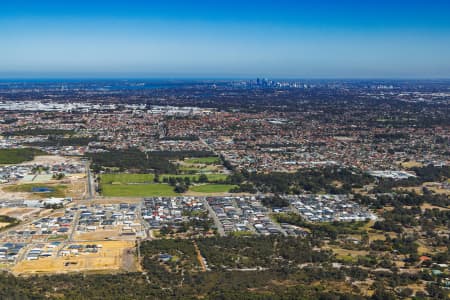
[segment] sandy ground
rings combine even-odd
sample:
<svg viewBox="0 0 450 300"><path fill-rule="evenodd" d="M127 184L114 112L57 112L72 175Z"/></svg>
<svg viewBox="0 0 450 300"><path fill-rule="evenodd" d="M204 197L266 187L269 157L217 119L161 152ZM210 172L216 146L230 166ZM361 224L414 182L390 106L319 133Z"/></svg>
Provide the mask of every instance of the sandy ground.
<svg viewBox="0 0 450 300"><path fill-rule="evenodd" d="M74 157L67 157L55 155L43 155L41 156L35 156L34 160L21 163L21 165L31 165L35 164L48 165L66 163L78 163L80 162L80 158Z"/></svg>
<svg viewBox="0 0 450 300"><path fill-rule="evenodd" d="M2 228L7 226L11 223L0 222L0 228Z"/></svg>
<svg viewBox="0 0 450 300"><path fill-rule="evenodd" d="M425 187L429 189L431 191L437 194L441 194L450 196L450 189L444 189L441 183L437 182L426 182L421 185L422 186L408 187L399 187L395 189L400 190L404 190L414 192L420 195L423 195L423 188Z"/></svg>
<svg viewBox="0 0 450 300"><path fill-rule="evenodd" d="M46 274L53 274L75 272L82 272L101 271L105 270L112 271L120 271L123 267L123 260L124 254L128 253L134 246L135 243L130 241L104 241L95 243L102 246L98 253L86 253L68 256L43 258L32 261L24 260L20 262L12 268L12 272L17 275ZM79 244L94 244L91 242L87 242L85 243L76 243Z"/></svg>
<svg viewBox="0 0 450 300"><path fill-rule="evenodd" d="M23 208L15 207L12 207L8 208L1 208L0 211L0 215L4 215L20 219L22 220L34 214L38 214L39 213L41 209L37 208Z"/></svg>
<svg viewBox="0 0 450 300"><path fill-rule="evenodd" d="M87 190L85 176L79 177L81 176L77 176L75 177L71 177L70 183L68 187L67 194L68 197L71 197L75 199L79 199L83 198Z"/></svg>
<svg viewBox="0 0 450 300"><path fill-rule="evenodd" d="M415 161L411 161L407 162L401 162L400 165L405 168L422 167L423 165L422 163Z"/></svg>
<svg viewBox="0 0 450 300"><path fill-rule="evenodd" d="M425 203L421 205L421 209L423 210L430 209L434 209L443 210L447 211L450 210L449 208L445 208L437 206L432 205L428 203Z"/></svg>
<svg viewBox="0 0 450 300"><path fill-rule="evenodd" d="M121 236L120 234L120 230L118 229L113 229L109 230L98 230L94 232L90 232L76 233L74 236L74 240L77 241L97 241L106 239L123 240L134 240L137 238L134 236Z"/></svg>
<svg viewBox="0 0 450 300"><path fill-rule="evenodd" d="M20 192L10 192L3 190L3 187L9 186L7 185L0 185L0 199L7 200L19 200L30 199L30 193Z"/></svg>
<svg viewBox="0 0 450 300"><path fill-rule="evenodd" d="M122 203L137 204L141 202L143 198L141 197L136 197L132 198L128 197L99 197L93 200L81 200L74 202L81 205L83 204L87 205L98 204L118 204Z"/></svg>

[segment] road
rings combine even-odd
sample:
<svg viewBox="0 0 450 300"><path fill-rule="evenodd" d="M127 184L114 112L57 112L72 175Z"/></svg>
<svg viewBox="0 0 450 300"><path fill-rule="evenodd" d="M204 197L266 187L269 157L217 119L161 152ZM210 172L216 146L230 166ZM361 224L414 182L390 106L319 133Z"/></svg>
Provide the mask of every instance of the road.
<svg viewBox="0 0 450 300"><path fill-rule="evenodd" d="M221 222L220 221L210 205L206 199L207 198L203 198L202 200L204 205L207 209L214 222L220 236L225 236L225 232Z"/></svg>
<svg viewBox="0 0 450 300"><path fill-rule="evenodd" d="M137 218L143 227L143 231L144 235L142 238L143 239L151 238L151 233L150 228L151 230L149 223L145 220L143 219L142 214L142 204L143 206L142 200L137 206L138 212L137 210L136 216L137 214Z"/></svg>
<svg viewBox="0 0 450 300"><path fill-rule="evenodd" d="M71 232L69 236L68 241L71 242L73 241L73 237L76 231L78 225L80 214L80 212L78 211L76 211L72 225Z"/></svg>
<svg viewBox="0 0 450 300"><path fill-rule="evenodd" d="M87 187L87 200L92 200L94 197L94 187L93 180L90 168L90 163L88 162L86 162L86 169Z"/></svg>

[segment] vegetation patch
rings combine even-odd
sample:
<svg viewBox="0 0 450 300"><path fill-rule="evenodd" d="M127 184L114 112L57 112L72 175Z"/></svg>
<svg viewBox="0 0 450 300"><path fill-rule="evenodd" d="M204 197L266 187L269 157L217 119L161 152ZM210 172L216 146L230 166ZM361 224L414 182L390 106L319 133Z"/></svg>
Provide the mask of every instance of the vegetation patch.
<svg viewBox="0 0 450 300"><path fill-rule="evenodd" d="M256 268L256 269L275 268L279 267L289 262L301 263L325 261L330 259L332 254L331 251L313 251L313 245L307 240L293 237L259 236L251 236L239 237L229 236L231 237L200 239L197 243L206 260L211 267L220 269L223 268L229 269Z"/></svg>
<svg viewBox="0 0 450 300"><path fill-rule="evenodd" d="M46 153L40 150L32 148L21 148L17 149L0 149L0 164L18 164L26 161L30 161L33 160L36 155L45 155Z"/></svg>
<svg viewBox="0 0 450 300"><path fill-rule="evenodd" d="M150 173L156 171L160 173L176 173L177 167L169 161L183 159L187 157L207 157L211 156L211 152L207 151L159 151L143 152L137 149L129 149L127 150L117 150L100 153L90 153L86 155L91 158L93 162L93 168L96 173L103 169L112 167L116 168L120 171L134 171L137 173Z"/></svg>
<svg viewBox="0 0 450 300"><path fill-rule="evenodd" d="M0 226L0 230L3 230L17 225L21 222L18 219L11 217L3 215L0 215L0 224L7 224L3 226Z"/></svg>
<svg viewBox="0 0 450 300"><path fill-rule="evenodd" d="M305 221L300 215L292 213L287 214L283 213L274 214L274 218L277 222L282 223L286 223L306 228L308 228L315 236L326 237L333 239L337 238L339 234L359 234L366 233L366 225L370 222L330 222L314 223Z"/></svg>

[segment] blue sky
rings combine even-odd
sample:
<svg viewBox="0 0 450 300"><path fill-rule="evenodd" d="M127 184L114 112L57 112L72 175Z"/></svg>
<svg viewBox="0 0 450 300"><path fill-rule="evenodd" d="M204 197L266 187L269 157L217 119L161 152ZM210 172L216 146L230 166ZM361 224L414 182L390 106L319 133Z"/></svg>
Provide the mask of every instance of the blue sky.
<svg viewBox="0 0 450 300"><path fill-rule="evenodd" d="M269 1L206 1L112 1L85 0L71 1L42 1L6 0L0 2L0 77L229 77L316 78L450 78L450 1L367 0L363 1L291 1L287 0Z"/></svg>

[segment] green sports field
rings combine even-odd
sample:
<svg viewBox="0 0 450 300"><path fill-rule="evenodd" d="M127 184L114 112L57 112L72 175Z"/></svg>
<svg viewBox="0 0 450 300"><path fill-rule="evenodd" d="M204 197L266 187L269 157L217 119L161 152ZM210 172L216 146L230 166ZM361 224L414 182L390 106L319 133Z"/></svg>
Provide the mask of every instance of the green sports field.
<svg viewBox="0 0 450 300"><path fill-rule="evenodd" d="M154 183L155 174L136 174L119 173L115 174L100 174L101 181L100 179L101 184L122 184L137 183L135 184L144 183ZM163 174L159 176L160 183L164 178L168 178L172 177L177 178L182 178L189 177L193 181L198 180L200 175L194 174ZM205 174L210 182L225 180L228 176L225 174Z"/></svg>
<svg viewBox="0 0 450 300"><path fill-rule="evenodd" d="M102 195L110 197L139 197L162 196L174 196L179 195L174 192L172 186L165 184L103 184L102 187Z"/></svg>
<svg viewBox="0 0 450 300"><path fill-rule="evenodd" d="M164 183L155 183L154 182L155 174L135 174L120 173L116 174L100 174L100 183L103 196L112 197L134 197L167 196L174 196L181 195L174 192L174 187ZM196 186L191 186L188 190L195 192L208 194L209 193L225 193L235 186L233 185L219 184L210 183ZM193 181L197 180L200 175L196 174L177 175L173 174L164 174L159 177L160 182L165 178L175 177L176 178L183 178L188 177ZM228 176L225 174L205 174L210 182L225 180Z"/></svg>
<svg viewBox="0 0 450 300"><path fill-rule="evenodd" d="M177 178L182 178L189 177L191 181L193 181L198 180L198 179L200 175L192 174L181 174L177 175L171 174L162 174L164 175L160 175L160 180L161 182L164 178L168 178L172 177ZM210 182L224 180L228 177L227 176L226 174L205 174Z"/></svg>
<svg viewBox="0 0 450 300"><path fill-rule="evenodd" d="M194 192L203 193L226 193L233 188L237 187L236 185L218 184L205 184L203 185L199 185L190 187L189 190Z"/></svg>
<svg viewBox="0 0 450 300"><path fill-rule="evenodd" d="M118 183L122 184L133 183L153 183L154 181L154 174L135 174L119 173L117 174L101 174L100 176L102 185L103 184L113 184Z"/></svg>

